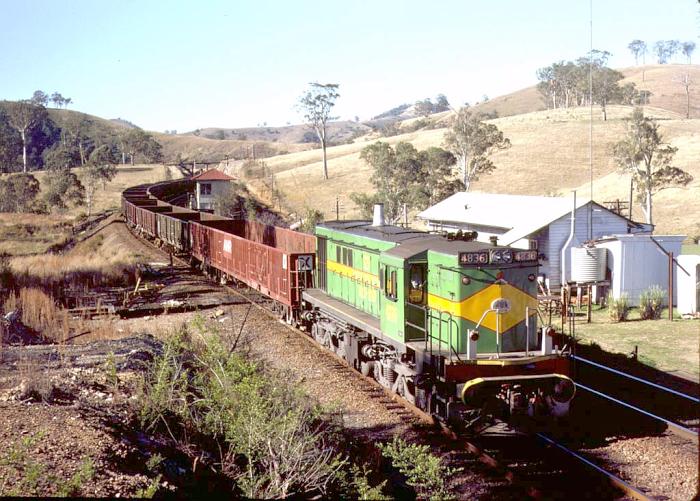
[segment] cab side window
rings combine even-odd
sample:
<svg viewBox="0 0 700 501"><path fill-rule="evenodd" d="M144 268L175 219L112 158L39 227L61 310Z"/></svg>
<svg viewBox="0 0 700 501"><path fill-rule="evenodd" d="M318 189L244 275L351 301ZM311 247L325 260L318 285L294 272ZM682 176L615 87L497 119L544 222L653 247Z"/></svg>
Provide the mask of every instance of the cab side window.
<svg viewBox="0 0 700 501"><path fill-rule="evenodd" d="M384 288L385 296L390 299L395 301L397 298L397 272L395 267L386 266L385 270L384 281Z"/></svg>
<svg viewBox="0 0 700 501"><path fill-rule="evenodd" d="M425 270L424 266L417 264L412 264L410 268L409 279L409 288L408 301L413 304L423 304L425 299L425 293L424 289L425 279Z"/></svg>

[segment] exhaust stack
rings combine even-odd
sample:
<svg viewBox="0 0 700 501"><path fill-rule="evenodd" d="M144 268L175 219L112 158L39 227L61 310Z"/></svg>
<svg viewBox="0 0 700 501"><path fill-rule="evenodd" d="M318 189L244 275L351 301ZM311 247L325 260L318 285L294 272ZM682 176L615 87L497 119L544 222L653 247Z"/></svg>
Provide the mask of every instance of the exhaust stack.
<svg viewBox="0 0 700 501"><path fill-rule="evenodd" d="M385 226L384 213L384 204L380 203L374 205L373 216L372 226Z"/></svg>

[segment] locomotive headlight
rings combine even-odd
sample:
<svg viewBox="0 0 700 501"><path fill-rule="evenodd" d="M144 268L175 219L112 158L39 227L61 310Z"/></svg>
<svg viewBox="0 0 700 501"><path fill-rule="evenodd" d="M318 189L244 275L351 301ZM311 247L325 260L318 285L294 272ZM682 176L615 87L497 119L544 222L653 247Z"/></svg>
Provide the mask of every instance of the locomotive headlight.
<svg viewBox="0 0 700 501"><path fill-rule="evenodd" d="M472 282L471 281L470 277L466 276L462 276L461 281L463 285L468 285Z"/></svg>

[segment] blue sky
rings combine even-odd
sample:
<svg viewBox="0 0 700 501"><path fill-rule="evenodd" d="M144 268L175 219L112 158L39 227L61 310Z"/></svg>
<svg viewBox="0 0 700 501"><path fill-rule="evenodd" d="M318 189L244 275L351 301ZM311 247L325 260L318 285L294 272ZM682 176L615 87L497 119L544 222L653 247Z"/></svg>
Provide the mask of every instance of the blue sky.
<svg viewBox="0 0 700 501"><path fill-rule="evenodd" d="M178 129L179 133L201 127L242 127L260 124L277 125L301 122L294 105L310 81L339 83L341 96L334 111L342 118L368 118L400 104L443 93L456 105L501 95L536 83L535 69L559 60L576 59L589 49L589 0L346 1L266 0L246 1L52 0L0 0L0 48L0 99L28 98L37 88L73 98L72 108L106 118L122 117L150 130ZM639 37L650 46L660 39L694 40L699 46L695 58L700 61L698 3L694 0L593 0L593 46L613 53L610 64L619 68L635 64L626 44Z"/></svg>

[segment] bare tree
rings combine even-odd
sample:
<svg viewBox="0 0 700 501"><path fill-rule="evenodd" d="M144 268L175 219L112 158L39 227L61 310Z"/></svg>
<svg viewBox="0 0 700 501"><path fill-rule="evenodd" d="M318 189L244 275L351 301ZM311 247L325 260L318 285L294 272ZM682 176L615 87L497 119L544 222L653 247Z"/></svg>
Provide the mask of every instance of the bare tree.
<svg viewBox="0 0 700 501"><path fill-rule="evenodd" d="M680 84L684 87L686 95L686 118L690 118L690 87L693 83L689 73L686 72L684 75L677 76L674 81Z"/></svg>
<svg viewBox="0 0 700 501"><path fill-rule="evenodd" d="M43 107L34 105L30 100L23 100L15 102L9 103L8 116L8 121L13 128L18 131L21 137L22 143L23 172L26 173L28 169L27 162L27 149L28 133L31 129L39 124L43 118Z"/></svg>
<svg viewBox="0 0 700 501"><path fill-rule="evenodd" d="M336 119L338 117L331 117L330 112L339 96L338 90L339 84L321 84L316 82L312 82L309 89L299 100L299 107L304 114L304 119L315 131L321 143L323 154L323 173L324 179L328 179L327 158L326 152L327 136L327 121Z"/></svg>

